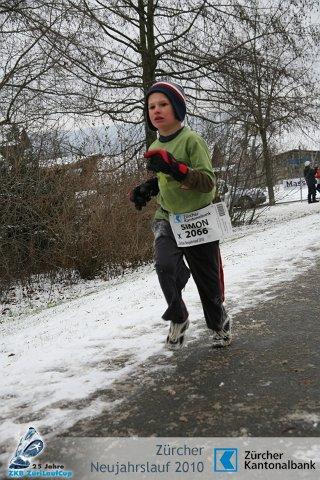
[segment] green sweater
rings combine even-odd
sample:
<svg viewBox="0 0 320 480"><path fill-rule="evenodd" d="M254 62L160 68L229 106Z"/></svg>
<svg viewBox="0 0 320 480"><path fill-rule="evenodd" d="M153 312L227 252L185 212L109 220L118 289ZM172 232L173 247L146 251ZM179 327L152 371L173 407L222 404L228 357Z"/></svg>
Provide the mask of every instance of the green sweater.
<svg viewBox="0 0 320 480"><path fill-rule="evenodd" d="M169 216L168 213L186 213L194 211L204 207L213 201L215 191L213 189L209 192L205 193L192 189L183 189L183 183L176 181L169 175L160 172L157 173L159 189L157 200L160 206L155 213L155 219L163 219L168 220ZM184 127L180 133L170 141L162 142L158 139L151 145L149 149L163 148L173 155L176 160L183 162L194 171L198 171L207 175L214 182L214 175L209 150L204 140L195 132L188 127ZM187 186L189 182L185 182Z"/></svg>

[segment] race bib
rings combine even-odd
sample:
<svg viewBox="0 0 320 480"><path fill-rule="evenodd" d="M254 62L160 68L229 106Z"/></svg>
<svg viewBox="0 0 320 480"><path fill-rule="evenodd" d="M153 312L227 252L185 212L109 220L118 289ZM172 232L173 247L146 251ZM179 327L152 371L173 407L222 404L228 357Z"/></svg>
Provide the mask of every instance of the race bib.
<svg viewBox="0 0 320 480"><path fill-rule="evenodd" d="M181 214L170 214L169 216L170 224L178 246L181 247L186 247L214 241L229 237L232 233L232 226L228 210L224 202L220 202L218 203L211 204L201 209L192 212Z"/></svg>

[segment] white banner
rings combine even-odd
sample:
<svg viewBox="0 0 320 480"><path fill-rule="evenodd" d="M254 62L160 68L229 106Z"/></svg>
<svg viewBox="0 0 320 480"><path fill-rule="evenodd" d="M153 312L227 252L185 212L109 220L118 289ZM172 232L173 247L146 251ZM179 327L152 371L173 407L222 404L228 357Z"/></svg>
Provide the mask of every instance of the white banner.
<svg viewBox="0 0 320 480"><path fill-rule="evenodd" d="M139 437L125 438L69 438L61 437L50 445L51 458L73 472L75 480L226 480L320 480L320 438L242 437L183 437L175 438L157 437L143 438ZM32 474L38 475L38 461L45 465L50 458L47 449L40 460L34 462ZM51 472L47 471L49 477Z"/></svg>
<svg viewBox="0 0 320 480"><path fill-rule="evenodd" d="M306 182L304 178L295 178L293 179L289 179L283 180L283 187L286 189L294 188L298 187L302 187L306 185Z"/></svg>

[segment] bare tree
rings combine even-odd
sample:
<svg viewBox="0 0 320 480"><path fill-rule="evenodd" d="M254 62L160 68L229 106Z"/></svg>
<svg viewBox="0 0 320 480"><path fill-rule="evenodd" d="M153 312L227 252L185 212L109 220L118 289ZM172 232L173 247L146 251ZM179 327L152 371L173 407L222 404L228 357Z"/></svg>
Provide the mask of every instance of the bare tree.
<svg viewBox="0 0 320 480"><path fill-rule="evenodd" d="M207 0L176 0L171 2L150 0L123 0L120 5L117 0L62 0L56 3L45 0L35 0L31 2L0 2L3 41L0 48L3 67L0 95L3 122L50 117L61 119L69 115L123 122L137 125L142 124L143 97L155 79L164 78L177 79L187 89L191 114L202 121L247 123L253 134L259 133L264 151L264 158L270 201L273 202L272 183L272 165L268 148L269 137L283 128L301 120L311 105L310 80L302 62L310 46L311 32L304 28L300 19L307 9L304 1L287 0L270 5L232 0L228 5L218 5ZM133 154L133 158L146 140L149 145L155 135L146 128L144 137L137 129Z"/></svg>
<svg viewBox="0 0 320 480"><path fill-rule="evenodd" d="M34 23L29 21L29 16L36 16L36 6L28 2L16 1L0 2L0 125L7 124L32 124L52 113L50 102L50 92L57 94L59 82L57 72L58 60L54 54L54 50L45 40L46 33L59 21L59 17L48 16L46 28L41 30Z"/></svg>
<svg viewBox="0 0 320 480"><path fill-rule="evenodd" d="M156 79L163 78L177 79L187 90L191 103L191 114L204 118L203 101L208 105L212 104L212 86L208 90L208 72L216 72L216 66L234 55L237 49L251 41L252 37L241 38L234 35L234 30L242 27L243 15L240 1L233 0L226 5L218 5L207 0L175 0L171 2L150 0L123 0L120 5L117 0L63 0L54 3L44 0L35 0L32 4L20 9L19 13L32 31L37 31L44 49L49 52L55 66L47 80L46 103L56 115L78 115L82 117L105 117L109 120L135 124L142 124L143 99L148 88ZM154 133L146 130L145 135L148 145L155 138ZM209 116L210 121L220 121L215 110ZM28 92L38 94L39 90L33 85L29 85ZM233 36L233 43L225 42ZM213 91L218 91L216 84Z"/></svg>
<svg viewBox="0 0 320 480"><path fill-rule="evenodd" d="M314 56L316 52L314 32L304 25L306 10L305 2L293 2L289 0L280 2L267 11L258 10L256 2L250 2L250 11L243 9L243 30L234 34L250 41L239 47L235 55L229 57L227 63L220 63L219 86L216 98L220 112L224 113L225 121L234 123L245 124L252 135L258 135L261 143L263 162L270 205L275 204L273 187L274 179L270 141L278 134L293 127L316 121L317 93L317 77L313 68ZM232 36L228 41L232 45L235 41ZM272 36L266 33L272 31ZM215 71L214 80L217 80Z"/></svg>
<svg viewBox="0 0 320 480"><path fill-rule="evenodd" d="M64 92L60 97L60 109L56 107L57 112L92 117L107 116L110 120L136 124L142 123L143 96L156 78L173 76L172 66L168 66L168 58L173 59L175 54L177 70L181 69L184 59L179 59L176 46L180 39L189 34L195 34L196 24L202 13L205 2L201 0L189 0L185 2L173 2L172 6L152 0L125 0L120 4L114 0L101 1L95 0L82 1L64 0L61 4L59 17L69 21L67 26L57 22L48 27L47 16L48 5L43 2L37 12L29 12L29 22L45 35L45 40L60 58L59 64L64 68L60 78L60 85ZM146 130L145 135L148 145L155 137L154 133ZM55 99L59 103L59 96L55 95ZM188 58L192 58L192 50ZM188 66L185 73L190 71Z"/></svg>

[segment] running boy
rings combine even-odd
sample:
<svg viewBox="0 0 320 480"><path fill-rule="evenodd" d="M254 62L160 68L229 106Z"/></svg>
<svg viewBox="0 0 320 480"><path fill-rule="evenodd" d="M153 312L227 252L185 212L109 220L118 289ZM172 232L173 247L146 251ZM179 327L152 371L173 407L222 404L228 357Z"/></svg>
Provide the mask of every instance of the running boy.
<svg viewBox="0 0 320 480"><path fill-rule="evenodd" d="M207 326L213 333L213 347L225 347L231 343L231 323L224 307L224 282L219 245L219 241L203 243L186 247L178 247L169 220L169 213L179 214L192 212L212 204L215 192L214 175L209 150L203 139L188 127L182 125L186 112L185 94L180 86L164 81L160 81L153 84L147 93L145 110L146 120L150 129L158 131L158 138L144 155L147 160L147 170L154 172L156 176L133 189L130 194L130 199L139 211L153 196L158 195L159 207L156 212L153 224L153 230L155 238L155 265L160 285L168 306L162 318L171 322L166 342L170 348L181 348L185 342L185 333L189 325L188 312L182 297L182 291L192 273L199 293ZM189 268L185 265L184 257L188 264Z"/></svg>

